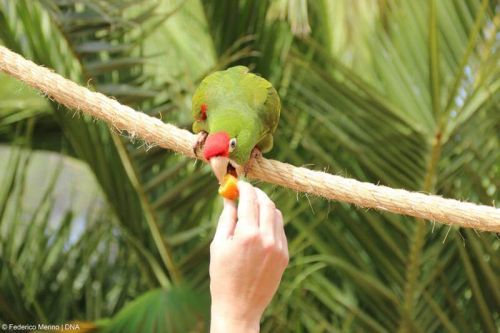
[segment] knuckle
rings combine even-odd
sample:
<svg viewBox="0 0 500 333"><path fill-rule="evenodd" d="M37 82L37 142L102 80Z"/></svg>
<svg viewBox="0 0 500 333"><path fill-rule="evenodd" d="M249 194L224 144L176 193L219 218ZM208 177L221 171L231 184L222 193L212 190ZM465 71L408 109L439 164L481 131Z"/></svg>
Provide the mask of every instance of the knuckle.
<svg viewBox="0 0 500 333"><path fill-rule="evenodd" d="M258 241L260 238L260 234L257 229L253 229L253 228L246 231L243 237L243 241L248 243L252 243Z"/></svg>
<svg viewBox="0 0 500 333"><path fill-rule="evenodd" d="M288 253L288 251L283 251L282 253L282 257L286 265L288 265L290 259Z"/></svg>
<svg viewBox="0 0 500 333"><path fill-rule="evenodd" d="M275 204L271 201L269 200L264 203L264 208L270 210L271 212L276 209L275 206Z"/></svg>
<svg viewBox="0 0 500 333"><path fill-rule="evenodd" d="M283 267L287 267L289 263L289 257L286 252L282 251L281 250L278 256L278 261L282 266Z"/></svg>
<svg viewBox="0 0 500 333"><path fill-rule="evenodd" d="M281 252L279 247L277 243L273 240L272 240L263 244L263 250L266 254L271 256L274 257L279 257Z"/></svg>
<svg viewBox="0 0 500 333"><path fill-rule="evenodd" d="M274 252L276 248L276 244L275 240L271 237L265 237L267 238L263 239L263 245L262 243L263 250L269 253L270 252Z"/></svg>
<svg viewBox="0 0 500 333"><path fill-rule="evenodd" d="M282 225L283 223L283 216L280 210L278 209L276 209L276 215L278 216L278 220Z"/></svg>
<svg viewBox="0 0 500 333"><path fill-rule="evenodd" d="M286 267L289 265L289 257L287 256L285 256L283 260L283 266Z"/></svg>
<svg viewBox="0 0 500 333"><path fill-rule="evenodd" d="M280 230L282 230L284 233L285 227L282 220L278 220L277 222L276 220L276 223Z"/></svg>

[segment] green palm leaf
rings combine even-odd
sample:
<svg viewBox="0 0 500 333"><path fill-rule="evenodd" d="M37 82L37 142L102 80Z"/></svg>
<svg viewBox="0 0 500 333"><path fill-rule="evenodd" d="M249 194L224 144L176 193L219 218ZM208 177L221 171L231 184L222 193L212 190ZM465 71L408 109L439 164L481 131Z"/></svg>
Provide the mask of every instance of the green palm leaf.
<svg viewBox="0 0 500 333"><path fill-rule="evenodd" d="M487 204L499 202L500 140L498 42L498 10L490 0L402 1L253 1L249 0L172 2L164 1L43 1L0 1L0 40L8 47L80 83L88 85L144 112L189 129L190 96L200 79L211 70L244 63L273 82L283 99L282 118L270 157L367 181ZM23 215L11 207L22 201L23 166L26 157L18 152L10 161L0 192L0 217L2 232L0 307L2 322L66 322L74 320L96 321L104 331L207 331L206 303L197 304L198 290L208 293L208 248L221 205L215 194L216 184L207 167L126 137L49 102L3 77L0 86L0 141L46 149L77 157L89 166L105 199L107 210L94 218L101 223L86 222L87 232L69 249L64 247L75 219L71 212L61 217L58 228L51 230L47 218L53 204L50 186L30 227L24 228L5 214ZM480 234L334 203L260 183L284 213L292 262L262 323L262 332L407 332L493 332L500 324L498 310L499 243L496 235ZM193 287L183 289L177 286L180 280ZM106 254L118 251L112 262ZM50 301L43 297L50 290ZM27 272L26 265L37 268Z"/></svg>

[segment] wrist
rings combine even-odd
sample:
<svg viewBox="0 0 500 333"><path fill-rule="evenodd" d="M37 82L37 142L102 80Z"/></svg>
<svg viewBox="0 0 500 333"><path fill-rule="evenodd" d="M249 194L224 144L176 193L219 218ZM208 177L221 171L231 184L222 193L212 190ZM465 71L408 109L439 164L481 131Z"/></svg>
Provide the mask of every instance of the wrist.
<svg viewBox="0 0 500 333"><path fill-rule="evenodd" d="M258 333L260 330L260 319L254 320L256 319L245 318L237 316L232 316L231 314L218 311L214 311L212 308L210 329L210 333L224 333L228 332L235 333Z"/></svg>

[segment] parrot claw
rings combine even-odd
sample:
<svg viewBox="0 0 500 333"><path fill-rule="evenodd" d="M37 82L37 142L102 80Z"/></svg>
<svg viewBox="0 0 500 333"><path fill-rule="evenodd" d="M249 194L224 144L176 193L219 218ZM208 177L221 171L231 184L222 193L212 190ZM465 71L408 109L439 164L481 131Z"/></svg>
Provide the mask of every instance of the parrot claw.
<svg viewBox="0 0 500 333"><path fill-rule="evenodd" d="M204 131L202 131L198 133L196 137L196 141L193 144L193 152L196 157L198 157L198 153L197 155L198 149L202 148L208 135L208 133Z"/></svg>
<svg viewBox="0 0 500 333"><path fill-rule="evenodd" d="M253 159L260 158L262 155L262 153L259 148L255 147L254 147L251 153L251 159Z"/></svg>
<svg viewBox="0 0 500 333"><path fill-rule="evenodd" d="M254 147L250 155L250 160L243 166L244 176L246 177L248 172L250 169L252 161L255 159L262 157L262 152L256 147Z"/></svg>

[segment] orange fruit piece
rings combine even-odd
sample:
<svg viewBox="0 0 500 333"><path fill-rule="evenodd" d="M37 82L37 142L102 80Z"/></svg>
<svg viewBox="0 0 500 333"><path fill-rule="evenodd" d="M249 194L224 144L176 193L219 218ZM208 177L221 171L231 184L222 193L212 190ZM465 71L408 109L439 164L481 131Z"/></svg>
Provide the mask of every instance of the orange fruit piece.
<svg viewBox="0 0 500 333"><path fill-rule="evenodd" d="M223 179L223 181L219 188L218 193L225 198L232 200L238 199L239 193L237 185L237 178L230 174L226 174Z"/></svg>

